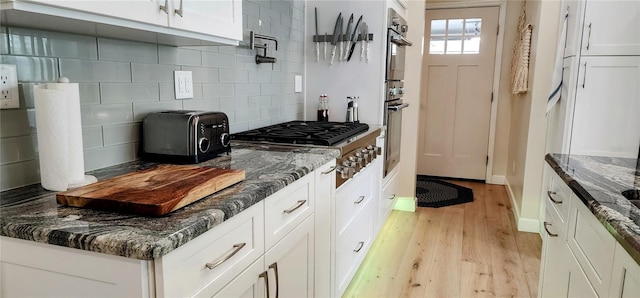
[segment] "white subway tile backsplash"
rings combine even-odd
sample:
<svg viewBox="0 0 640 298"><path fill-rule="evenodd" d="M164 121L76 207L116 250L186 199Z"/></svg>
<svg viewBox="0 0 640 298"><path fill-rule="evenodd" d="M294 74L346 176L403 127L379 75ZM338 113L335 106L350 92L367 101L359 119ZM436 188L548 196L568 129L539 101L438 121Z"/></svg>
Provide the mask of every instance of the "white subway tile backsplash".
<svg viewBox="0 0 640 298"><path fill-rule="evenodd" d="M56 81L59 76L58 71L58 61L54 58L45 58L22 56L1 55L0 60L2 64L9 64L16 65L18 80L20 82L24 81L35 82L51 82Z"/></svg>
<svg viewBox="0 0 640 298"><path fill-rule="evenodd" d="M182 100L177 100L175 101L167 101L144 103L134 103L133 105L134 121L142 121L146 115L152 112L157 112L171 110L179 110L183 109L182 106Z"/></svg>
<svg viewBox="0 0 640 298"><path fill-rule="evenodd" d="M114 61L139 62L140 63L158 63L158 59L157 44L145 43L112 39L98 38L98 46L99 60Z"/></svg>
<svg viewBox="0 0 640 298"><path fill-rule="evenodd" d="M158 83L102 83L100 85L101 103L106 104L131 102L152 101L158 101L160 97L159 94L159 88Z"/></svg>
<svg viewBox="0 0 640 298"><path fill-rule="evenodd" d="M245 83L249 82L249 72L245 70L231 69L220 69L219 72L220 75L219 80L222 83Z"/></svg>
<svg viewBox="0 0 640 298"><path fill-rule="evenodd" d="M98 61L71 59L59 59L60 67L60 74L68 78L72 82L131 82L131 68L130 63L124 62Z"/></svg>
<svg viewBox="0 0 640 298"><path fill-rule="evenodd" d="M214 111L219 111L220 109L220 99L195 99L193 100L187 100L183 101L183 109L188 110Z"/></svg>
<svg viewBox="0 0 640 298"><path fill-rule="evenodd" d="M89 149L104 147L103 138L102 126L94 126L90 127L83 127L82 131L83 141L83 149Z"/></svg>
<svg viewBox="0 0 640 298"><path fill-rule="evenodd" d="M174 71L180 70L180 66L168 65L148 64L144 64L132 63L131 68L132 82L174 82Z"/></svg>
<svg viewBox="0 0 640 298"><path fill-rule="evenodd" d="M126 124L118 125L105 125L103 128L103 132L104 146L118 145L123 144L136 142L140 142L141 130L141 125L140 121L135 123Z"/></svg>
<svg viewBox="0 0 640 298"><path fill-rule="evenodd" d="M203 94L203 98L210 98L227 97L234 96L235 92L234 84L203 84L202 88Z"/></svg>
<svg viewBox="0 0 640 298"><path fill-rule="evenodd" d="M304 7L304 1L276 0L242 0L245 41L251 30L278 38L278 51L270 41L268 55L279 59L276 64L255 64L255 55L260 52L244 46L207 46L173 47L154 43L155 36L140 34L136 42L73 34L0 26L0 62L18 65L21 109L0 110L0 174L12 173L10 179L1 178L0 191L39 181L33 97L33 86L45 82L53 82L61 75L80 83L81 106L86 169L91 170L131 161L137 158L140 134L140 121L150 112L174 109L185 109L225 112L229 118L232 133L287 121L303 119L302 107L303 95L291 93L293 75L304 73L304 42L297 37L304 31L304 21L294 18ZM175 70L193 71L194 95L193 99L175 100L173 74Z"/></svg>
<svg viewBox="0 0 640 298"><path fill-rule="evenodd" d="M184 71L192 71L193 82L199 83L212 82L219 82L219 70L216 68L193 67L187 66L183 66L182 69Z"/></svg>
<svg viewBox="0 0 640 298"><path fill-rule="evenodd" d="M208 67L235 68L235 59L234 55L209 52L202 52L202 66Z"/></svg>
<svg viewBox="0 0 640 298"><path fill-rule="evenodd" d="M9 39L13 55L23 55L49 57L84 59L97 60L97 55L96 38L88 36L30 29L20 28L9 28Z"/></svg>
<svg viewBox="0 0 640 298"><path fill-rule="evenodd" d="M111 166L128 162L133 161L137 158L137 146L133 143L129 143L118 145L84 150L85 171L89 171Z"/></svg>
<svg viewBox="0 0 640 298"><path fill-rule="evenodd" d="M158 48L158 56L160 64L187 65L185 66L202 66L202 56L200 51L198 50L181 48L169 46L159 45Z"/></svg>
<svg viewBox="0 0 640 298"><path fill-rule="evenodd" d="M129 123L134 121L132 105L128 102L123 104L112 104L90 105L81 106L82 120L82 124L85 126L100 125L108 124Z"/></svg>

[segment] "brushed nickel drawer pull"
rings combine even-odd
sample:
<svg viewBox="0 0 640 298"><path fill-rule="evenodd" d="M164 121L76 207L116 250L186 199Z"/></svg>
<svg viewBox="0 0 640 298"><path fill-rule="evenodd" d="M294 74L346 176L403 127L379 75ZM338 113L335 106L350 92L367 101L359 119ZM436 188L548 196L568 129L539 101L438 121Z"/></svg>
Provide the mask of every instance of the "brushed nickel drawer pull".
<svg viewBox="0 0 640 298"><path fill-rule="evenodd" d="M353 251L357 253L363 248L364 244L365 243L361 241L361 242L358 243L358 247Z"/></svg>
<svg viewBox="0 0 640 298"><path fill-rule="evenodd" d="M336 171L336 166L332 166L331 168L326 171L321 172L321 174L325 175L330 173L334 171L335 169Z"/></svg>
<svg viewBox="0 0 640 298"><path fill-rule="evenodd" d="M284 210L283 213L288 214L292 213L294 211L304 205L307 201L305 200L300 200L296 202L298 203L297 204L289 209Z"/></svg>
<svg viewBox="0 0 640 298"><path fill-rule="evenodd" d="M559 235L557 234L551 233L548 228L548 226L551 226L552 224L548 222L545 221L544 224L544 228L547 234L551 237L556 237Z"/></svg>
<svg viewBox="0 0 640 298"><path fill-rule="evenodd" d="M160 5L160 10L166 12L164 13L169 14L168 9L168 0L165 0L165 1L164 5Z"/></svg>
<svg viewBox="0 0 640 298"><path fill-rule="evenodd" d="M259 273L259 278L263 278L265 279L265 283L266 293L265 297L268 297L270 292L269 291L269 284L268 271L265 271L260 274Z"/></svg>
<svg viewBox="0 0 640 298"><path fill-rule="evenodd" d="M279 298L279 275L277 266L277 262L275 262L268 267L269 269L273 269L275 274L276 290L275 298Z"/></svg>
<svg viewBox="0 0 640 298"><path fill-rule="evenodd" d="M557 194L556 192L552 191L547 191L547 194L549 198L553 203L558 204L562 204L563 202L564 201L554 199L553 196L553 195Z"/></svg>
<svg viewBox="0 0 640 298"><path fill-rule="evenodd" d="M205 267L211 270L212 270L226 261L232 257L236 254L245 246L246 246L246 243L240 243L233 245L233 250L231 253L215 262L211 263L206 263Z"/></svg>
<svg viewBox="0 0 640 298"><path fill-rule="evenodd" d="M365 196L361 196L358 198L359 199L355 201L354 204L360 204L365 198Z"/></svg>
<svg viewBox="0 0 640 298"><path fill-rule="evenodd" d="M592 23L589 23L588 28L589 31L588 32L587 44L586 45L586 50L589 50L590 48L590 41L592 29Z"/></svg>
<svg viewBox="0 0 640 298"><path fill-rule="evenodd" d="M183 17L183 4L184 0L180 0L180 5L179 9L174 9L174 12L180 16L181 17Z"/></svg>
<svg viewBox="0 0 640 298"><path fill-rule="evenodd" d="M390 200L393 200L396 196L396 194L392 194L391 197L387 198Z"/></svg>

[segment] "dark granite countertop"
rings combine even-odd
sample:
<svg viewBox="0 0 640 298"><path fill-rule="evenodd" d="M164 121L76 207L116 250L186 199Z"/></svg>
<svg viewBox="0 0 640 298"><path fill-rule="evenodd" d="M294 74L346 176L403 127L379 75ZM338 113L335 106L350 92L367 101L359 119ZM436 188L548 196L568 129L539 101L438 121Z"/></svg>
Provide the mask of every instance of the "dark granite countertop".
<svg viewBox="0 0 640 298"><path fill-rule="evenodd" d="M571 155L561 154L548 154L545 158L547 162L605 227L640 265L640 208L634 205L622 195L622 191L640 188L640 181L638 163L638 159Z"/></svg>
<svg viewBox="0 0 640 298"><path fill-rule="evenodd" d="M222 168L245 169L246 179L239 183L162 217L157 218L61 206L56 203L55 192L44 191L39 184L20 188L0 193L0 235L62 246L144 260L156 259L166 254L288 185L326 163L338 157L340 153L339 149L232 142L232 153L198 165ZM101 179L107 178L154 166L155 163L137 161L121 165L103 169L89 173Z"/></svg>

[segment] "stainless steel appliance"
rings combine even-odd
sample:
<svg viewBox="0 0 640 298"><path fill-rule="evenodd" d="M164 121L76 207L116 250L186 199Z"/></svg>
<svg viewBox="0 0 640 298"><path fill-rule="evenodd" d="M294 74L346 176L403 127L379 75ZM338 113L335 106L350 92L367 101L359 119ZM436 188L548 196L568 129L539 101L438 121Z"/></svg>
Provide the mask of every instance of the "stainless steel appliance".
<svg viewBox="0 0 640 298"><path fill-rule="evenodd" d="M347 181L368 164L374 161L381 154L381 149L376 146L376 139L380 133L380 128L371 128L365 123L322 122L318 121L293 121L237 133L232 135L232 140L258 141L302 145L308 145L338 148L341 152L341 156L337 159L336 176L336 187L340 186Z"/></svg>
<svg viewBox="0 0 640 298"><path fill-rule="evenodd" d="M224 113L220 112L190 111L178 110L151 113L143 119L143 133L142 150L143 158L158 160L165 162L190 163L199 163L213 158L224 152L231 152L228 117Z"/></svg>
<svg viewBox="0 0 640 298"><path fill-rule="evenodd" d="M408 30L407 22L393 9L389 8L388 14L387 45L385 85L386 94L384 107L385 113L383 123L386 127L384 177L399 163L400 157L401 130L402 116L402 110L410 105L403 102L404 88L404 76L405 56L406 46L410 46L413 44L405 38Z"/></svg>

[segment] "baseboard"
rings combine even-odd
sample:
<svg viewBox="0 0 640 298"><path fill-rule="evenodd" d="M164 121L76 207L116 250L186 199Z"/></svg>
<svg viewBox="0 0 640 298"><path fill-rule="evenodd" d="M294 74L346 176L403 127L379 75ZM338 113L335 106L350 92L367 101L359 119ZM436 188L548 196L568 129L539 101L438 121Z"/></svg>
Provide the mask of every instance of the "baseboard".
<svg viewBox="0 0 640 298"><path fill-rule="evenodd" d="M501 175L494 175L491 177L491 181L490 184L502 185L506 185L505 184L506 177Z"/></svg>
<svg viewBox="0 0 640 298"><path fill-rule="evenodd" d="M511 202L512 208L511 208L514 214L516 221L518 231L526 232L539 233L539 229L540 221L537 219L521 218L519 208L515 201L515 196L507 178L505 176L501 176L504 177L505 187L506 187L508 196Z"/></svg>
<svg viewBox="0 0 640 298"><path fill-rule="evenodd" d="M398 197L395 204L394 205L393 209L396 210L402 211L415 212L416 211L416 207L417 199L414 197Z"/></svg>

